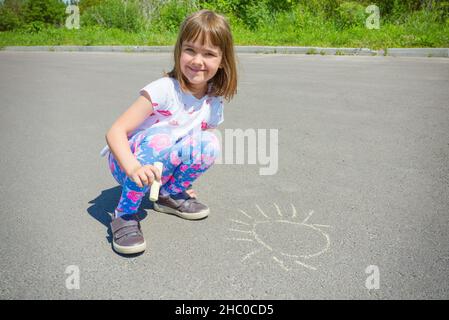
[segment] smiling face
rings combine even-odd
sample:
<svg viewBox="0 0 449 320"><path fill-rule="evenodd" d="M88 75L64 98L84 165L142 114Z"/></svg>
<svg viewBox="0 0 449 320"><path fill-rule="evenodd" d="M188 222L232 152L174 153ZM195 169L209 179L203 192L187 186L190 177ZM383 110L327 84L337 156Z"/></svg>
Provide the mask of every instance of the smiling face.
<svg viewBox="0 0 449 320"><path fill-rule="evenodd" d="M219 47L214 46L207 42L203 45L202 45L198 38L196 42L186 41L181 45L180 64L181 72L188 81L190 85L189 89L194 95L201 96L205 94L207 87L207 82L214 77L220 66L222 58L222 53Z"/></svg>

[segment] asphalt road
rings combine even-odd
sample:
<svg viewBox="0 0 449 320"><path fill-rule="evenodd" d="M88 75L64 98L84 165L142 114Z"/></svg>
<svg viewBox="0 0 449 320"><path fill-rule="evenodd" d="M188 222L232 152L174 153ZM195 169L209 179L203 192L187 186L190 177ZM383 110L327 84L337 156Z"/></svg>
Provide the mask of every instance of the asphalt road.
<svg viewBox="0 0 449 320"><path fill-rule="evenodd" d="M110 174L105 158L98 157L105 142L104 135L111 124L137 97L140 88L159 77L171 67L171 55L134 53L0 52L0 142L1 146L0 167L0 299L9 299L306 299L449 299L449 178L449 58L416 58L239 54L240 82L237 97L225 107L225 120L219 131L242 129L249 133L278 131L278 150L266 148L276 166L275 174L261 176L260 169L267 166L259 154L256 164L217 163L194 183L200 199L212 209L208 219L193 222L153 211L149 200L144 201L141 212L143 229L148 245L146 253L130 257L118 255L111 249L108 211L112 213L120 194L120 188ZM257 138L259 143L269 145L262 135Z"/></svg>

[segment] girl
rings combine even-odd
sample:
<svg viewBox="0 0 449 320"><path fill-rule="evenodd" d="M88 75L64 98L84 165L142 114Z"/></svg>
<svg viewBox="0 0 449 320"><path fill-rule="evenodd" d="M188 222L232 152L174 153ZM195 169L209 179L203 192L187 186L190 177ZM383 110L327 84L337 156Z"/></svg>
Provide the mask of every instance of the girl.
<svg viewBox="0 0 449 320"><path fill-rule="evenodd" d="M111 223L111 228L113 235L113 247L118 253L129 254L145 251L146 245L136 214L142 199L155 179L161 182L159 198L154 204L154 210L177 215L186 219L203 219L209 214L209 208L197 200L193 190L186 191L196 179L206 171L214 162L220 147L217 137L209 130L217 127L223 120L223 97L229 102L237 91L237 74L232 35L228 23L224 17L209 10L202 10L187 17L181 26L174 50L174 67L172 71L141 89L139 98L118 118L106 134L107 145L101 155L109 153L109 167L114 177L122 187L122 193ZM152 165L157 161L164 163L162 174Z"/></svg>

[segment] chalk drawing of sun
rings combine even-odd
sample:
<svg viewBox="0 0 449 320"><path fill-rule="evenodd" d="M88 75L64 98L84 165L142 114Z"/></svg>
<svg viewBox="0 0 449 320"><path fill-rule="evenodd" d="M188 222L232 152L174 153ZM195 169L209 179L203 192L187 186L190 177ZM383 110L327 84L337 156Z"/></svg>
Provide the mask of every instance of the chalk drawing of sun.
<svg viewBox="0 0 449 320"><path fill-rule="evenodd" d="M292 213L288 215L282 213L278 205L273 204L276 211L269 214L265 213L257 204L255 205L258 211L255 215L251 215L240 209L237 210L242 214L240 220L230 219L234 227L229 229L235 237L228 238L228 240L243 242L253 243L257 246L241 259L242 262L258 255L263 252L268 253L271 257L280 267L286 271L291 270L292 266L298 265L311 270L317 270L317 268L311 265L309 260L321 255L329 250L330 244L329 236L321 229L331 227L328 225L312 224L308 222L315 211L310 211L306 217L302 220L298 217L296 208L291 203Z"/></svg>

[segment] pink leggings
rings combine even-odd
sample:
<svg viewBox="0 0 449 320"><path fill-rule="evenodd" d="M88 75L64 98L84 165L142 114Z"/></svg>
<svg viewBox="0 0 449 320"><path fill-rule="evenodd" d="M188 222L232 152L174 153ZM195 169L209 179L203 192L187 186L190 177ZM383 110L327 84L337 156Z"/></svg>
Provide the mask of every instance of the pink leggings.
<svg viewBox="0 0 449 320"><path fill-rule="evenodd" d="M129 141L131 151L142 165L152 164L157 161L163 162L163 169L161 181L161 188L171 194L176 194L184 191L202 174L213 164L220 150L220 145L217 137L211 131L200 131L199 134L185 136L175 141L166 129L156 128L149 128L133 135ZM142 200L143 196L150 190L150 186L145 186L141 188L127 176L111 152L109 158L109 167L113 176L122 187L121 196L116 211L132 214L137 212Z"/></svg>

